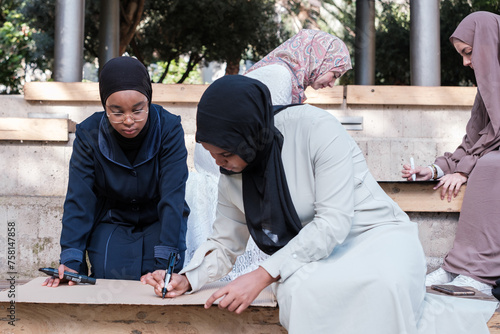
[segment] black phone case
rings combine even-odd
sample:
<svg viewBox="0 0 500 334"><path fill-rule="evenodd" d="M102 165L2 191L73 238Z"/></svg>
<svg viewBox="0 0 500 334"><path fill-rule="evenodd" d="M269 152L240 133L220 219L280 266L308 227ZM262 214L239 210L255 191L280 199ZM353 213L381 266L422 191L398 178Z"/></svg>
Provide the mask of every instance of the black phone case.
<svg viewBox="0 0 500 334"><path fill-rule="evenodd" d="M452 285L433 285L432 284L431 289L451 295L461 296L466 295L475 295L474 291L463 287Z"/></svg>

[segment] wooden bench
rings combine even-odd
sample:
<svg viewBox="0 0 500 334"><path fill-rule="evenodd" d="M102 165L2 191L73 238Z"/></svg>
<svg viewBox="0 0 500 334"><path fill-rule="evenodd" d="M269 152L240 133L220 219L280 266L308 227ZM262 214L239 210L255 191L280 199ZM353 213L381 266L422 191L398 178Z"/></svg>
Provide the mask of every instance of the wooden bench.
<svg viewBox="0 0 500 334"><path fill-rule="evenodd" d="M412 182L403 181L397 182L385 182L383 181L378 183L390 197L406 212L460 212L464 194L467 186L463 185L457 197L448 202L447 199L441 200L440 195L440 190L435 190L432 188L436 185L436 181Z"/></svg>

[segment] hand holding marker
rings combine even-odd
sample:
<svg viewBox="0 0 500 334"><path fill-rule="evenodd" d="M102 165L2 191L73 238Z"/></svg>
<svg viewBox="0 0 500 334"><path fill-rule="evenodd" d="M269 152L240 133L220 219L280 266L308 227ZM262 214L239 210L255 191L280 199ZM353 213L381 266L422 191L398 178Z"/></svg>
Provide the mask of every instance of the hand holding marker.
<svg viewBox="0 0 500 334"><path fill-rule="evenodd" d="M95 284L97 279L83 275L76 273L65 271L64 270L64 274L63 279L64 279L78 283L84 283ZM59 278L59 274L57 269L53 268L39 268L39 272L40 271L46 274L55 278Z"/></svg>
<svg viewBox="0 0 500 334"><path fill-rule="evenodd" d="M413 157L410 157L410 165L411 169L414 169L415 167L414 161ZM414 172L412 175L412 180L415 181L416 181L416 176Z"/></svg>
<svg viewBox="0 0 500 334"><path fill-rule="evenodd" d="M162 290L162 299L164 299L167 292L167 286L170 281L173 271L175 265L176 257L176 253L172 252L170 255L168 262L168 267L166 271L164 282L164 286Z"/></svg>

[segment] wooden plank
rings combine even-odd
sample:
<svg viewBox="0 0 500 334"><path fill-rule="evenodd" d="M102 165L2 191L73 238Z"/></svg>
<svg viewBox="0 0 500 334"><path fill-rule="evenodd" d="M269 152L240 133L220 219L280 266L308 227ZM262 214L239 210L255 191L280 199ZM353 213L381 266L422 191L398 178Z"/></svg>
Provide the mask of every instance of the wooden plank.
<svg viewBox="0 0 500 334"><path fill-rule="evenodd" d="M436 182L405 182L379 182L379 184L390 197L406 212L460 212L464 194L466 189L466 185L463 185L457 197L448 202L447 199L441 200L440 195L440 190L433 190L433 188L436 184Z"/></svg>
<svg viewBox="0 0 500 334"><path fill-rule="evenodd" d="M207 284L195 293L183 295L176 298L161 298L155 295L151 286L145 285L138 281L98 279L95 285L81 284L74 286L63 285L56 288L48 288L41 285L47 276L38 277L23 285L17 285L14 289L0 292L0 311L4 316L0 318L0 333L39 333L88 333L90 328L92 333L206 333L210 334L227 333L286 333L279 323L279 312L272 288L268 287L261 292L249 308L240 315L220 309L215 305L208 309L204 309L204 302L216 291L228 282L215 282ZM16 323L14 327L8 324L12 313ZM15 310L9 309L15 300ZM15 330L10 332L4 330Z"/></svg>
<svg viewBox="0 0 500 334"><path fill-rule="evenodd" d="M259 333L280 334L287 332L279 323L279 311L277 307L255 307L251 306L240 315L220 309L216 306L206 309L201 305L114 305L92 304L65 304L15 303L15 326L8 325L8 311L9 303L1 302L0 309L3 315L0 322L0 333L89 333L89 331L93 333L168 333L188 334L195 333L213 334L228 333Z"/></svg>
<svg viewBox="0 0 500 334"><path fill-rule="evenodd" d="M84 102L100 102L99 89L98 83L92 82L76 82L72 83L54 82L30 82L25 84L24 89L24 99L31 101L61 101ZM153 100L156 103L173 102L198 103L208 85L165 84L153 84Z"/></svg>
<svg viewBox="0 0 500 334"><path fill-rule="evenodd" d="M176 84L153 84L153 101L157 103L165 102L172 103L178 102L187 103L198 103L201 97L206 89L209 85L198 85Z"/></svg>
<svg viewBox="0 0 500 334"><path fill-rule="evenodd" d="M73 101L77 102L90 101L100 101L98 83L90 82L74 82L70 83L58 82L29 82L24 85L24 96L25 100L48 101Z"/></svg>
<svg viewBox="0 0 500 334"><path fill-rule="evenodd" d="M347 85L346 100L347 104L392 105L425 105L468 106L472 106L478 89L474 87L448 87L444 86L440 87L404 86L375 86Z"/></svg>
<svg viewBox="0 0 500 334"><path fill-rule="evenodd" d="M0 140L17 140L40 141L68 141L68 119L24 118L1 118L0 123Z"/></svg>
<svg viewBox="0 0 500 334"><path fill-rule="evenodd" d="M336 86L332 87L326 88L319 90L315 90L309 86L305 92L307 98L306 103L315 105L322 104L342 104L344 99L344 86Z"/></svg>
<svg viewBox="0 0 500 334"><path fill-rule="evenodd" d="M348 86L336 86L319 90L315 90L310 87L306 88L307 103L315 105L336 104L342 104L345 96L347 104L396 105L439 105L462 106L472 106L476 92L476 87L431 87L409 86L366 86L350 85ZM84 102L100 102L98 83L92 82L77 82L73 83L53 82L29 82L24 85L24 99L31 101L61 101ZM153 84L153 101L157 103L198 103L208 85L166 84Z"/></svg>
<svg viewBox="0 0 500 334"><path fill-rule="evenodd" d="M490 319L487 324L491 334L500 334L500 312L497 310Z"/></svg>
<svg viewBox="0 0 500 334"><path fill-rule="evenodd" d="M90 82L83 83L81 82L72 83L54 82L30 82L25 84L24 89L24 99L31 101L62 101L85 102L100 102L98 83ZM209 85L166 84L153 84L153 101L156 103L173 103L177 102L188 103L198 103L203 93ZM308 98L307 103L314 104L342 104L344 97L344 86L336 86L332 88L327 88L320 91L316 91L310 87L305 91Z"/></svg>

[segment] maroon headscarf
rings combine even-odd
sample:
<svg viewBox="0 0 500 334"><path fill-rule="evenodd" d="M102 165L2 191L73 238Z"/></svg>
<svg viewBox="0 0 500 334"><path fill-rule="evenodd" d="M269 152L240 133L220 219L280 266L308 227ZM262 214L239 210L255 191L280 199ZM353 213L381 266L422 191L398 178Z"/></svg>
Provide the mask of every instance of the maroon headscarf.
<svg viewBox="0 0 500 334"><path fill-rule="evenodd" d="M480 157L489 152L496 149L500 146L500 54L499 50L500 44L500 16L489 12L480 11L471 14L464 18L450 38L451 42L456 38L472 47L471 61L475 74L478 90L471 114L462 143L453 154L447 154L443 157L437 158L436 163L446 172L461 172L468 175L472 170Z"/></svg>

